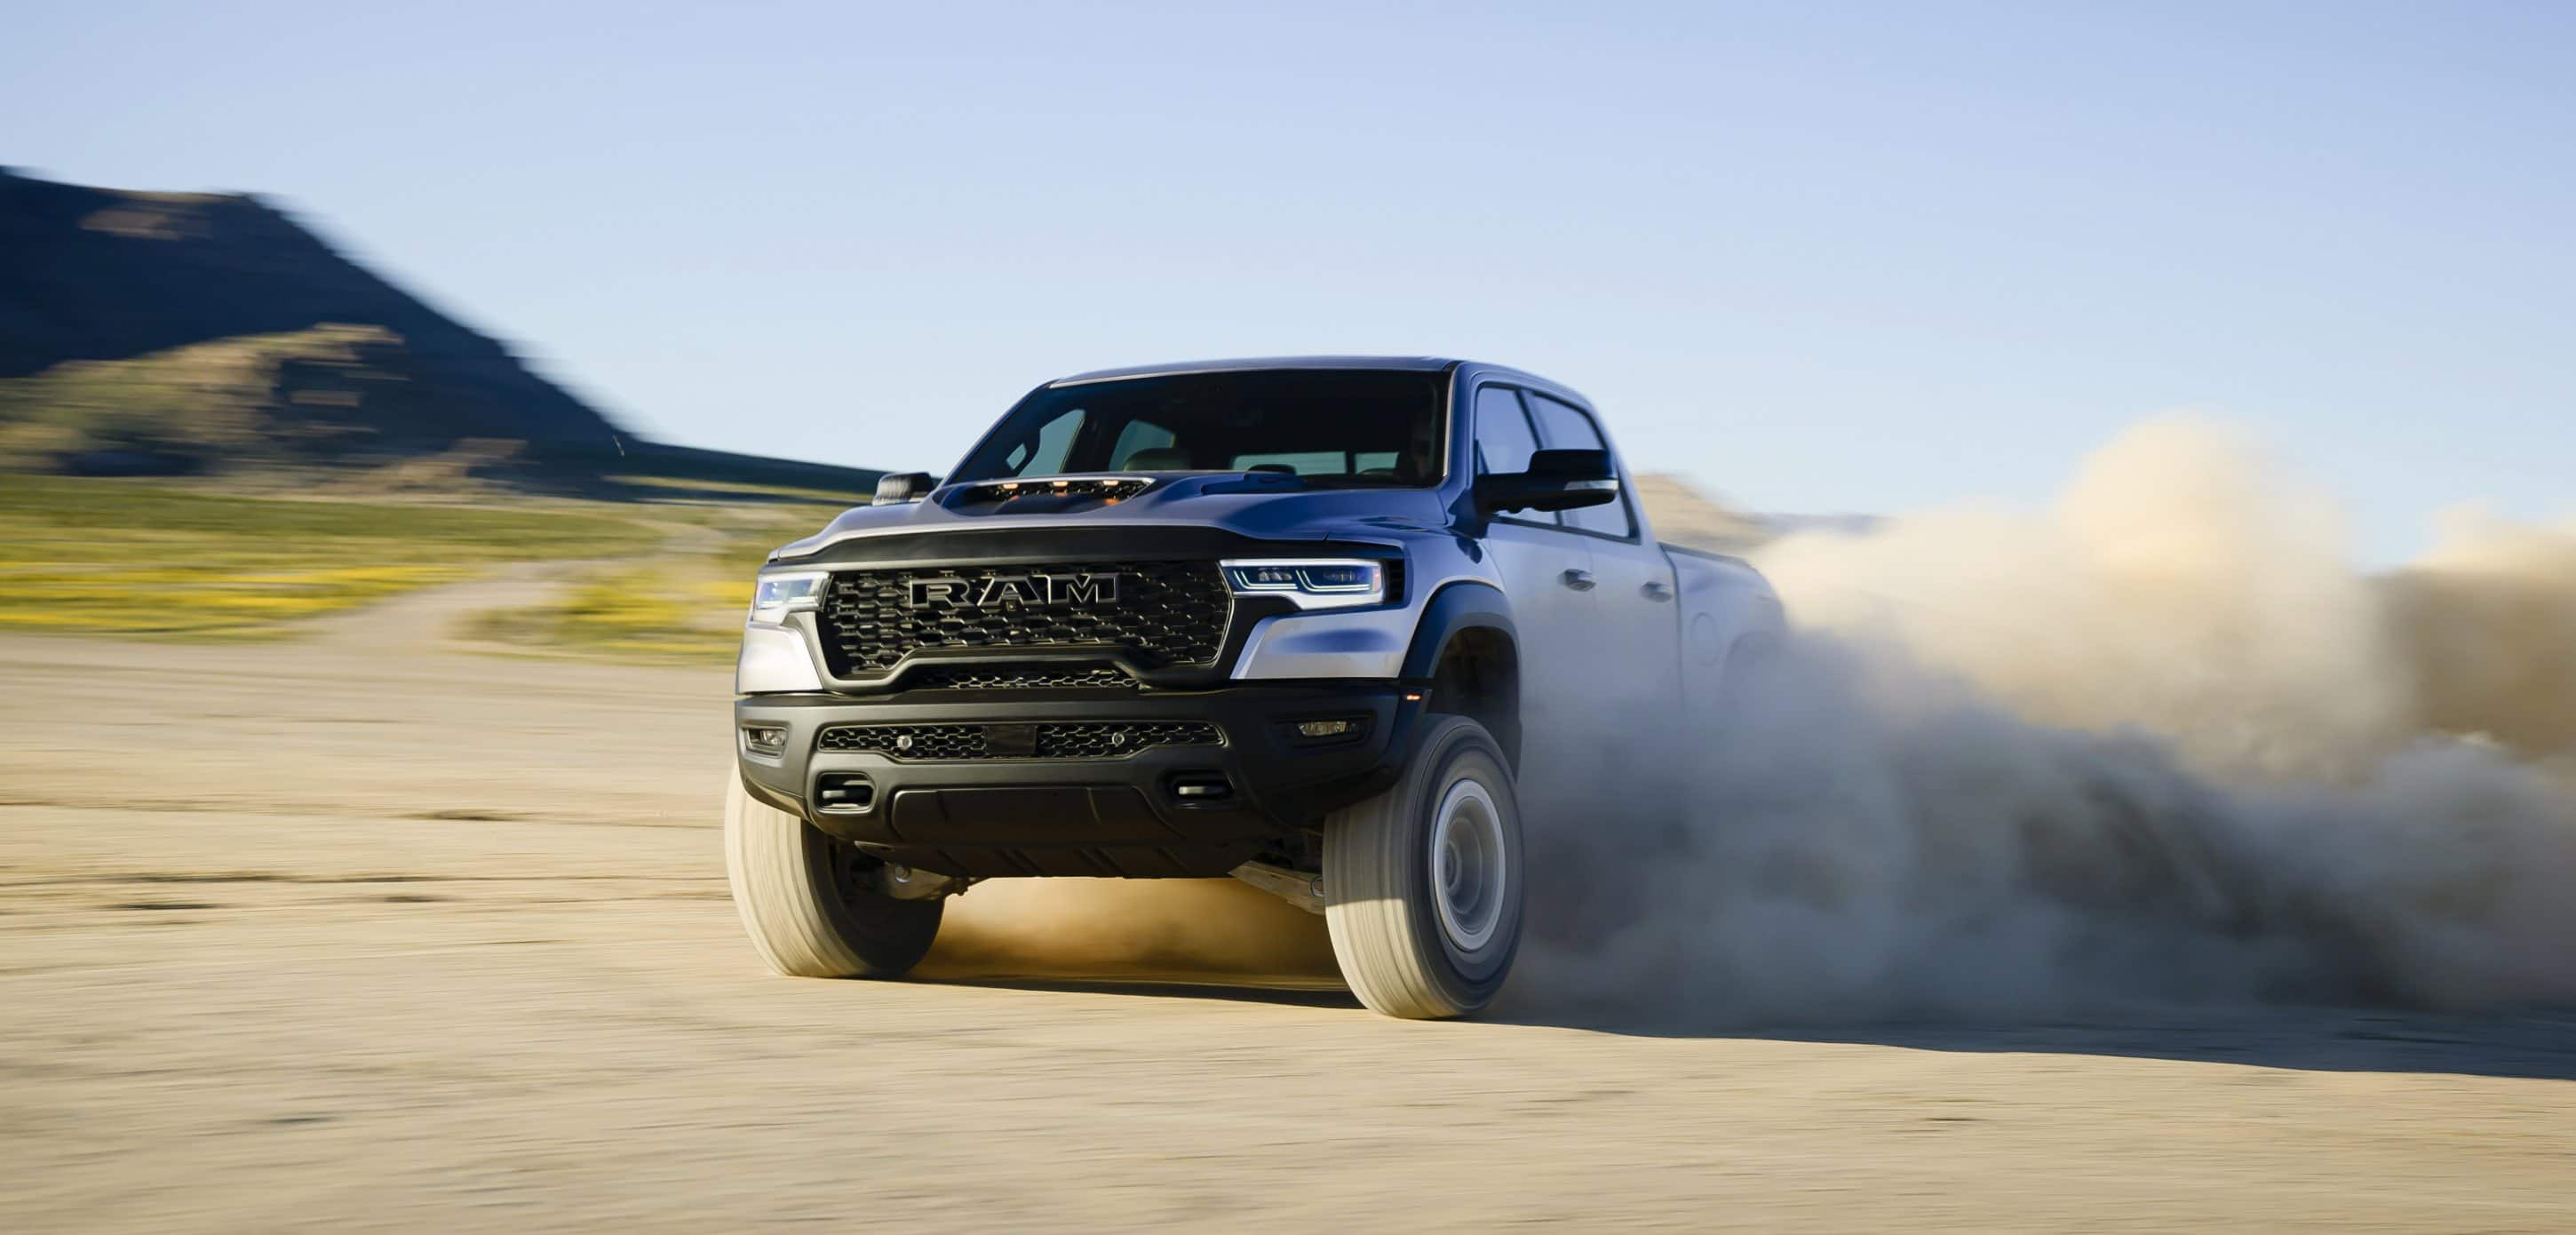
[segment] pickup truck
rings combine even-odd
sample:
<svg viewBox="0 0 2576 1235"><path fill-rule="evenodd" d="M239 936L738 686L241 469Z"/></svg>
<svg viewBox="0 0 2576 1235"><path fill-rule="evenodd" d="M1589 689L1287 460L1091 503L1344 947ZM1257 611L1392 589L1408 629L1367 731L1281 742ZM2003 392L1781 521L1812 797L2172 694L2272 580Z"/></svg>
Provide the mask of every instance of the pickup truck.
<svg viewBox="0 0 2576 1235"><path fill-rule="evenodd" d="M1604 709L1634 732L1678 733L1782 623L1776 595L1741 561L1659 545L1590 402L1566 387L1508 367L1439 358L1310 357L1189 363L1084 373L1040 385L1003 416L941 483L922 473L886 476L873 503L773 552L758 575L738 662L726 844L732 893L756 950L781 974L898 977L932 946L946 898L993 877L1238 878L1324 916L1345 981L1368 1008L1402 1018L1456 1017L1487 1006L1511 970L1533 881L1523 826L1580 827L1580 818L1523 818L1524 803L1633 802L1634 783L1601 783Z"/></svg>

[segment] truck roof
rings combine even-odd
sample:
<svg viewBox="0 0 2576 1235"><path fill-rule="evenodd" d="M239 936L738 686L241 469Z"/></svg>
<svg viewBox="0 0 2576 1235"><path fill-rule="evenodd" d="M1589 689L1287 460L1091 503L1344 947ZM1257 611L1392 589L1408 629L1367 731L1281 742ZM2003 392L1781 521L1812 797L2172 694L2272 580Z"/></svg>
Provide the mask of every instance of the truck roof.
<svg viewBox="0 0 2576 1235"><path fill-rule="evenodd" d="M1291 369L1354 370L1388 370L1426 372L1443 371L1463 362L1456 359L1426 356L1382 356L1314 355L1306 356L1227 358L1132 366L1091 371L1056 379L1048 385L1063 386L1108 380L1186 374Z"/></svg>
<svg viewBox="0 0 2576 1235"><path fill-rule="evenodd" d="M1276 370L1368 370L1436 373L1471 367L1477 374L1548 393L1591 409L1592 405L1582 394L1550 379L1510 367L1452 357L1420 356L1313 355L1305 356L1228 358L1133 366L1092 371L1060 378L1046 384L1050 388L1114 380L1190 374Z"/></svg>

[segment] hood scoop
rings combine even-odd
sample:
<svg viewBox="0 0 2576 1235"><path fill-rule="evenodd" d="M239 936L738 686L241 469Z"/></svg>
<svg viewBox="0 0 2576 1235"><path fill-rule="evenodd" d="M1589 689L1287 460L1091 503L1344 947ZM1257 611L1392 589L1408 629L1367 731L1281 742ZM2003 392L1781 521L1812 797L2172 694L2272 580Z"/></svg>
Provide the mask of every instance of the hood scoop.
<svg viewBox="0 0 2576 1235"><path fill-rule="evenodd" d="M969 516L1080 513L1124 502L1154 491L1157 502L1206 495L1242 495L1293 492L1307 488L1303 479L1290 471L1263 469L1240 472L1201 472L1149 475L1100 475L971 482L938 490L931 499L949 512Z"/></svg>
<svg viewBox="0 0 2576 1235"><path fill-rule="evenodd" d="M939 495L940 504L951 511L976 514L1065 513L1110 505L1144 493L1155 482L1149 477L1110 476L979 482L954 486Z"/></svg>

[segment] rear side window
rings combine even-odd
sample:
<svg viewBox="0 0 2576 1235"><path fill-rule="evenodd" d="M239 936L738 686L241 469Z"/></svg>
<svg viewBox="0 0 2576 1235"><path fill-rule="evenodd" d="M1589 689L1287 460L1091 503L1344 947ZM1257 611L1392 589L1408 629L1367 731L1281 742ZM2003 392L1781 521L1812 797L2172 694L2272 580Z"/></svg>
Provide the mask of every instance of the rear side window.
<svg viewBox="0 0 2576 1235"><path fill-rule="evenodd" d="M1606 449L1606 442L1589 416L1578 408L1534 392L1527 396L1547 449ZM1560 520L1567 526L1623 538L1634 535L1634 523L1627 506L1625 493L1611 503L1559 512Z"/></svg>

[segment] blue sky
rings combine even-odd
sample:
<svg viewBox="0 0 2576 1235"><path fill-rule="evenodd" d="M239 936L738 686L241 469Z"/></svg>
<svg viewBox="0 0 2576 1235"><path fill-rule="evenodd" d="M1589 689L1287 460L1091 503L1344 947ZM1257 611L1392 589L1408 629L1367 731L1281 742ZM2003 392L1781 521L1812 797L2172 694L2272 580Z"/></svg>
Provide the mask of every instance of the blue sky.
<svg viewBox="0 0 2576 1235"><path fill-rule="evenodd" d="M1594 396L1632 457L1761 509L1890 511L1976 498L2036 507L2082 454L2137 417L2188 406L2247 424L2352 507L2363 556L2390 562L2421 546L2426 512L2470 498L2525 518L2576 512L2576 4L862 6L455 5L39 5L13 12L0 98L0 161L68 180L137 188L261 190L643 432L681 442L863 465L944 469L1019 392L1059 372L1156 359L1314 351L1459 353L1535 368Z"/></svg>

